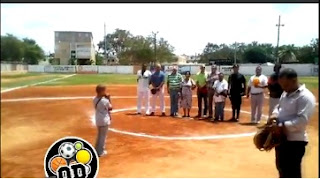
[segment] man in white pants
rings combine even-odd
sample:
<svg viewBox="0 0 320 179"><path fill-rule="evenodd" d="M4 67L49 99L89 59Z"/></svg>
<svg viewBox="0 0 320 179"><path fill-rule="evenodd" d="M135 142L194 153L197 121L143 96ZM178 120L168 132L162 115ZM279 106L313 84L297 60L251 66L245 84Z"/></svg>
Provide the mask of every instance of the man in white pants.
<svg viewBox="0 0 320 179"><path fill-rule="evenodd" d="M161 65L157 63L155 72L153 73L151 77L151 81L152 89L156 89L156 93L154 94L152 94L152 103L151 101L152 109L150 115L150 116L154 116L154 113L156 109L156 100L158 96L160 100L160 109L162 113L162 116L165 116L165 109L164 92L165 74L161 70Z"/></svg>
<svg viewBox="0 0 320 179"><path fill-rule="evenodd" d="M268 78L264 75L260 73L262 73L262 69L259 65L256 69L256 74L250 77L248 84L247 97L248 99L251 94L251 122L254 123L260 123L261 118L262 114L262 110L264 99L264 89L268 87Z"/></svg>
<svg viewBox="0 0 320 179"><path fill-rule="evenodd" d="M142 102L144 102L145 110L145 114L148 115L150 114L149 106L150 102L150 92L149 88L150 80L152 74L147 68L146 64L142 64L142 69L137 72L137 80L138 84L137 91L138 95L137 104L137 114L139 115L141 114L141 110Z"/></svg>

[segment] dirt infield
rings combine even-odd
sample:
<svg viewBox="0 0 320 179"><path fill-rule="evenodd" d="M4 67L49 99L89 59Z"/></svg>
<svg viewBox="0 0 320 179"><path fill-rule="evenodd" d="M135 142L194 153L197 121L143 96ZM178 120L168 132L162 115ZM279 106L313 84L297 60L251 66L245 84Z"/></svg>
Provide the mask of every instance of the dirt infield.
<svg viewBox="0 0 320 179"><path fill-rule="evenodd" d="M232 134L242 134L256 132L256 127L232 123L212 123L202 120L191 120L157 116L151 117L133 115L134 110L128 110L112 114L113 118L111 127L117 130L150 135L157 137L149 138L130 135L109 131L107 142L108 156L100 158L100 169L98 177L223 177L247 177L268 178L278 177L274 162L274 150L268 153L259 151L254 147L251 136L232 138L220 138L208 140L164 140L156 136L172 137L222 136ZM32 87L1 94L1 100L40 97L75 97L80 96L89 97L85 99L19 101L13 102L1 102L1 177L44 177L43 160L48 147L57 139L67 136L75 136L83 138L93 144L95 140L96 130L90 119L94 112L90 96L94 96L94 86L85 86L51 87ZM317 107L308 127L310 140L303 163L303 177L318 177L318 121L319 115ZM135 86L127 86L115 85L108 88L111 96L136 96ZM123 109L135 107L137 99L131 98L116 98L112 100L115 109ZM247 123L250 118L250 106L248 98L243 101L240 123ZM231 105L228 99L225 113L226 119L230 118L231 112L227 110ZM264 115L268 112L267 101L265 99ZM197 115L195 107L192 111L192 115ZM196 98L193 98L193 106L196 107ZM169 103L169 98L166 98L166 107Z"/></svg>

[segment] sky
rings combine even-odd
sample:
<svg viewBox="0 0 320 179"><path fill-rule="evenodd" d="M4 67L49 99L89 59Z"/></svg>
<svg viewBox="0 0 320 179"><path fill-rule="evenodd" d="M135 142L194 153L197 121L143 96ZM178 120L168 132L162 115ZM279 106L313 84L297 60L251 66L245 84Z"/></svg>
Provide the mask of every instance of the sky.
<svg viewBox="0 0 320 179"><path fill-rule="evenodd" d="M174 53L178 55L193 55L196 53L201 53L208 42L219 44L223 43L230 44L237 42L251 43L253 41L257 41L260 43L270 43L276 46L277 40L277 26L279 15L281 15L281 23L286 26L280 28L280 45L285 44L294 44L298 46L308 45L313 38L318 38L319 26L319 7L317 3L281 4L266 4L262 3L250 4L246 3L230 4L207 3L195 4L157 4L153 3L147 4L96 4L33 4L7 4L1 3L1 36L9 33L14 35L21 39L26 37L34 39L46 52L54 52L54 31L87 31L92 32L95 45L103 39L104 31L104 23L106 23L106 33L112 33L117 28L128 30L134 35L150 36L154 32L159 32L157 38L163 38L169 42L175 49Z"/></svg>

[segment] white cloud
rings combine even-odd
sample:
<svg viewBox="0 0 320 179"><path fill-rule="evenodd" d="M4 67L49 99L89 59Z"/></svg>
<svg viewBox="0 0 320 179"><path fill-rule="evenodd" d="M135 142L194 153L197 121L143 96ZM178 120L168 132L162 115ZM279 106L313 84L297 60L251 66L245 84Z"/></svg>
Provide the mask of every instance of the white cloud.
<svg viewBox="0 0 320 179"><path fill-rule="evenodd" d="M318 16L319 10L317 4L285 4L280 6L276 6L272 4L262 4L257 4L29 4L1 5L1 34L11 33L20 37L27 37L35 39L46 51L53 51L54 43L54 31L59 30L89 31L93 32L95 44L103 38L104 28L104 22L106 22L107 32L113 32L115 28L120 28L128 30L135 35L151 35L151 31L159 31L158 37L162 37L169 41L175 48L177 54L193 54L202 50L207 42L232 44L235 41L248 43L255 41L276 44L277 36L277 29L275 25L280 14L285 27L281 28L280 44L295 44L298 46L308 44L312 38L318 37L319 25L319 20Z"/></svg>

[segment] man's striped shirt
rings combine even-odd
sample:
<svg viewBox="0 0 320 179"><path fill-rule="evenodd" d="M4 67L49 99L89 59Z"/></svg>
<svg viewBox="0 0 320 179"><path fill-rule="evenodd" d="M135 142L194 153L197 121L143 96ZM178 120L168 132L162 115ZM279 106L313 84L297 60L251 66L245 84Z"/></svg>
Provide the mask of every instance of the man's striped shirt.
<svg viewBox="0 0 320 179"><path fill-rule="evenodd" d="M180 85L183 80L182 75L178 73L174 74L172 74L168 75L168 80L167 78L169 85L169 89L179 89L180 87Z"/></svg>

